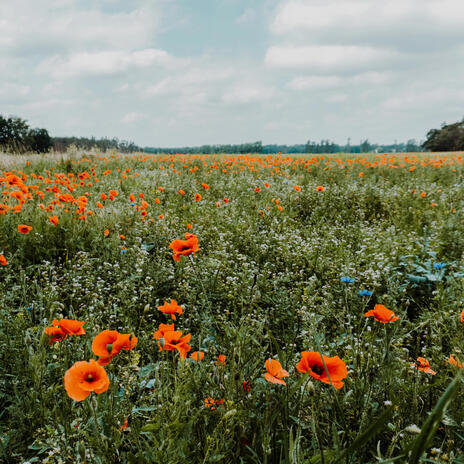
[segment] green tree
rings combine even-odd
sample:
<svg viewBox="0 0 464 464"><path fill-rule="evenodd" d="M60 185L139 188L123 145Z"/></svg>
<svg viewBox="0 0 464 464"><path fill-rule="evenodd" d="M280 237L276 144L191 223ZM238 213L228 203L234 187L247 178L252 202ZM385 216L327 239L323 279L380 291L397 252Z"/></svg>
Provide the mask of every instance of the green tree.
<svg viewBox="0 0 464 464"><path fill-rule="evenodd" d="M433 152L440 151L459 151L464 150L464 117L462 121L447 125L444 123L440 129L432 129L428 131L426 140L423 144L424 148Z"/></svg>

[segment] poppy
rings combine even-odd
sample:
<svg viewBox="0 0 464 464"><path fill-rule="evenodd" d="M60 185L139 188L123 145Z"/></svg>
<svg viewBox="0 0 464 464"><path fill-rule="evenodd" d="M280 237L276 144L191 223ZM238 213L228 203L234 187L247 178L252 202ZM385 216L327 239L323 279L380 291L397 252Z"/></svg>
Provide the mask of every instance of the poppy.
<svg viewBox="0 0 464 464"><path fill-rule="evenodd" d="M462 363L461 363L459 359L455 359L452 354L450 354L448 360L446 361L448 365L449 364L455 366L459 368L463 368L464 367Z"/></svg>
<svg viewBox="0 0 464 464"><path fill-rule="evenodd" d="M364 314L366 318L373 316L378 322L383 323L388 323L393 322L399 319L394 312L388 309L384 305L376 304L373 310L371 310Z"/></svg>
<svg viewBox="0 0 464 464"><path fill-rule="evenodd" d="M105 237L108 237L110 232L109 229L105 229L104 234Z"/></svg>
<svg viewBox="0 0 464 464"><path fill-rule="evenodd" d="M222 354L221 353L218 357L217 362L216 362L218 366L225 365L226 360L226 356Z"/></svg>
<svg viewBox="0 0 464 464"><path fill-rule="evenodd" d="M195 361L199 362L200 361L204 359L204 357L205 353L201 351L194 351L189 357Z"/></svg>
<svg viewBox="0 0 464 464"><path fill-rule="evenodd" d="M464 308L461 313L460 318L461 323L464 323Z"/></svg>
<svg viewBox="0 0 464 464"><path fill-rule="evenodd" d="M411 363L411 367L415 367L420 371L434 375L436 374L436 372L430 369L430 366L429 361L424 358L420 357L418 357L416 363L412 364Z"/></svg>
<svg viewBox="0 0 464 464"><path fill-rule="evenodd" d="M223 399L219 400L216 400L210 397L204 399L204 404L205 408L212 409L210 410L215 411L217 406L225 404Z"/></svg>
<svg viewBox="0 0 464 464"><path fill-rule="evenodd" d="M210 188L210 186L208 184L204 183L202 183L201 186L203 188L206 190L209 190Z"/></svg>
<svg viewBox="0 0 464 464"><path fill-rule="evenodd" d="M249 393L251 390L251 386L249 382L247 381L243 381L242 383L242 387L245 393Z"/></svg>
<svg viewBox="0 0 464 464"><path fill-rule="evenodd" d="M5 266L8 264L8 263L4 255L2 254L0 254L0 265Z"/></svg>
<svg viewBox="0 0 464 464"><path fill-rule="evenodd" d="M58 217L55 215L53 216L52 216L48 218L51 223L56 227L59 223Z"/></svg>
<svg viewBox="0 0 464 464"><path fill-rule="evenodd" d="M166 314L170 314L172 319L176 321L176 317L175 315L176 313L180 315L181 315L183 311L181 306L177 304L176 300L171 299L171 302L169 303L165 301L163 305L158 307L158 309L162 312Z"/></svg>
<svg viewBox="0 0 464 464"><path fill-rule="evenodd" d="M189 237L185 240L174 240L169 246L173 251L173 258L176 262L180 261L180 256L185 255L195 254L199 250L198 243L198 238L193 234L189 234Z"/></svg>
<svg viewBox="0 0 464 464"><path fill-rule="evenodd" d="M67 334L59 327L48 327L44 329L44 333L50 336L50 345L52 345L54 341L55 342L64 340L67 336Z"/></svg>
<svg viewBox="0 0 464 464"><path fill-rule="evenodd" d="M199 202L203 199L202 198L201 194L197 193L196 193L194 197L195 201Z"/></svg>
<svg viewBox="0 0 464 464"><path fill-rule="evenodd" d="M95 337L92 343L92 352L101 358L97 361L101 365L107 365L115 355L119 354L122 349L127 350L133 349L137 344L137 337L133 336L130 334L122 334L116 331L104 330Z"/></svg>
<svg viewBox="0 0 464 464"><path fill-rule="evenodd" d="M223 200L223 201L226 205L229 201L229 200L226 196Z"/></svg>
<svg viewBox="0 0 464 464"><path fill-rule="evenodd" d="M258 187L257 187L253 190L257 193L260 193L261 191L262 190Z"/></svg>
<svg viewBox="0 0 464 464"><path fill-rule="evenodd" d="M160 324L157 331L154 332L154 339L158 339L156 340L163 338L165 333L169 331L173 331L175 330L174 325L174 323L170 324Z"/></svg>
<svg viewBox="0 0 464 464"><path fill-rule="evenodd" d="M270 184L266 182L263 182L263 185L267 188L271 187L270 186Z"/></svg>
<svg viewBox="0 0 464 464"><path fill-rule="evenodd" d="M338 356L332 357L327 357L318 352L312 352L304 351L301 353L302 357L296 367L297 370L302 373L307 373L315 379L327 384L332 384L337 389L341 389L345 383L342 380L346 377L348 373L346 365ZM325 362L326 369L324 366Z"/></svg>
<svg viewBox="0 0 464 464"><path fill-rule="evenodd" d="M18 231L23 234L27 234L32 230L32 226L24 225L20 224L22 225L18 225Z"/></svg>
<svg viewBox="0 0 464 464"><path fill-rule="evenodd" d="M90 362L82 361L76 362L71 368L66 371L64 378L64 383L67 394L75 401L81 401L87 398L92 391L98 394L107 391L110 383L108 376L104 368L99 365L95 360L90 360Z"/></svg>
<svg viewBox="0 0 464 464"><path fill-rule="evenodd" d="M178 192L179 195L185 195L185 192L181 189L179 189Z"/></svg>
<svg viewBox="0 0 464 464"><path fill-rule="evenodd" d="M86 323L75 320L67 319L62 319L58 321L53 319L52 326L61 328L64 331L66 335L81 335L86 333L84 327L82 326Z"/></svg>
<svg viewBox="0 0 464 464"><path fill-rule="evenodd" d="M301 187L297 185L296 185L293 187L295 191L300 192L301 192Z"/></svg>
<svg viewBox="0 0 464 464"><path fill-rule="evenodd" d="M186 226L188 229L192 229L194 227L192 225L188 223Z"/></svg>
<svg viewBox="0 0 464 464"><path fill-rule="evenodd" d="M191 346L187 344L191 338L191 333L183 336L181 331L169 331L164 333L163 340L164 338L164 344L162 347L160 342L158 344L160 351L164 350L169 351L179 351L181 358L185 359L187 355L187 352L191 350Z"/></svg>
<svg viewBox="0 0 464 464"><path fill-rule="evenodd" d="M321 186L317 186L316 189L316 191L324 191L325 189L325 187Z"/></svg>
<svg viewBox="0 0 464 464"><path fill-rule="evenodd" d="M264 377L268 382L277 384L286 385L286 383L281 379L289 376L289 373L283 369L279 361L271 359L269 359L265 362L265 366L267 371L264 375Z"/></svg>

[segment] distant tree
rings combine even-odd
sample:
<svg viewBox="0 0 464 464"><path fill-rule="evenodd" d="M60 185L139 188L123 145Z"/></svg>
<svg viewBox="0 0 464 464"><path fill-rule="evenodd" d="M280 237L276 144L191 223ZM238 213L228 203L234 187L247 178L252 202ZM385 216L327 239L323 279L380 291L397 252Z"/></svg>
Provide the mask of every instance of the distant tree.
<svg viewBox="0 0 464 464"><path fill-rule="evenodd" d="M367 153L371 150L371 146L368 140L369 139L366 139L360 143L360 152L363 153Z"/></svg>
<svg viewBox="0 0 464 464"><path fill-rule="evenodd" d="M53 145L52 140L46 129L40 129L36 128L29 131L27 136L29 148L33 151L40 153L44 153L50 151Z"/></svg>
<svg viewBox="0 0 464 464"><path fill-rule="evenodd" d="M11 117L5 118L0 115L0 146L4 149L19 151L27 150L27 138L29 130L29 127L26 121L18 117Z"/></svg>
<svg viewBox="0 0 464 464"><path fill-rule="evenodd" d="M406 144L405 151L408 152L416 152L420 151L420 148L416 142L416 140L414 139L409 139Z"/></svg>
<svg viewBox="0 0 464 464"><path fill-rule="evenodd" d="M446 125L444 122L441 129L432 129L428 131L426 140L422 145L425 149L433 152L440 151L459 151L464 150L464 117L462 121Z"/></svg>

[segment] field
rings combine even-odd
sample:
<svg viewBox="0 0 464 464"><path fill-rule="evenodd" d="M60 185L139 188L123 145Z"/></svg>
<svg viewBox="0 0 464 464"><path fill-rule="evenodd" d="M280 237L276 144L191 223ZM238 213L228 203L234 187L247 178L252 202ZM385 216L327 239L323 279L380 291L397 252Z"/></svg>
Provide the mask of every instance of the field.
<svg viewBox="0 0 464 464"><path fill-rule="evenodd" d="M464 154L326 155L279 156L241 155L123 155L114 153L61 156L2 157L0 211L0 461L7 463L375 463L464 462L464 410L462 406L464 349Z"/></svg>

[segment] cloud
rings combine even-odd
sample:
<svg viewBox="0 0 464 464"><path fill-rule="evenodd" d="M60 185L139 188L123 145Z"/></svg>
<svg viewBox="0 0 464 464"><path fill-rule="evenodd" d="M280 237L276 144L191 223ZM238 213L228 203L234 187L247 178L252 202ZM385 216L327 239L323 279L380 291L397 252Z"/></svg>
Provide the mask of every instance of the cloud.
<svg viewBox="0 0 464 464"><path fill-rule="evenodd" d="M249 103L266 101L275 98L276 92L273 88L261 85L244 84L240 83L233 88L225 93L222 98L223 101L228 104L245 104Z"/></svg>
<svg viewBox="0 0 464 464"><path fill-rule="evenodd" d="M130 112L126 114L121 120L122 123L132 124L141 120L145 118L146 117L142 114L138 112Z"/></svg>
<svg viewBox="0 0 464 464"><path fill-rule="evenodd" d="M287 45L285 46L274 46L269 48L266 53L265 59L265 63L271 67L292 68L314 68L318 70L339 69L361 67L384 67L388 63L401 58L400 54L391 50L364 46L322 45L311 45L301 46Z"/></svg>
<svg viewBox="0 0 464 464"><path fill-rule="evenodd" d="M66 59L56 55L46 59L39 64L36 71L40 74L48 74L57 79L76 77L113 75L123 73L134 68L144 68L154 66L168 67L172 66L176 63L176 59L163 50L153 49L144 49L146 50L126 51L121 50L115 51L85 52L80 52L73 54Z"/></svg>

